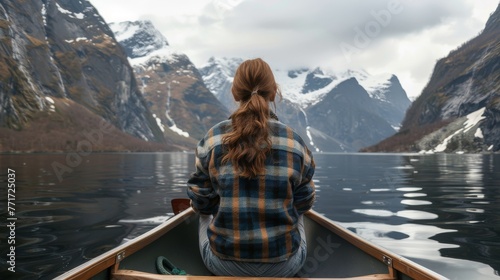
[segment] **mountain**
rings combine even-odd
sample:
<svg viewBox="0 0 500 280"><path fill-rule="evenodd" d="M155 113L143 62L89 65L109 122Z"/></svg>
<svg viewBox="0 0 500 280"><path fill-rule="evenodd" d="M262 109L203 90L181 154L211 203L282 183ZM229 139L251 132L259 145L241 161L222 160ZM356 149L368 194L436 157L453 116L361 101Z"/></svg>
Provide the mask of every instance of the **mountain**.
<svg viewBox="0 0 500 280"><path fill-rule="evenodd" d="M374 88L367 87L369 92L374 100L378 105L378 114L390 123L394 127L398 129L400 128L402 119L403 119L407 109L411 105L411 101L408 98L397 76L391 74L390 78L386 78L386 80L380 84L376 84Z"/></svg>
<svg viewBox="0 0 500 280"><path fill-rule="evenodd" d="M238 104L234 100L231 93L231 88L234 74L239 65L243 62L243 59L237 58L232 59L226 58L217 58L211 57L206 65L199 69L202 76L203 80L207 87L228 110L232 112L237 108Z"/></svg>
<svg viewBox="0 0 500 280"><path fill-rule="evenodd" d="M133 67L136 78L148 107L163 132L165 137L180 145L193 147L199 139L203 137L207 130L215 124L229 117L229 112L210 91L206 86L199 71L185 54L172 48L166 39L153 25L150 21L128 21L119 23L111 23L110 26L119 42L125 50L130 62Z"/></svg>
<svg viewBox="0 0 500 280"><path fill-rule="evenodd" d="M327 73L320 68L310 69L304 68L284 71L275 69L276 79L283 89L284 97L276 110L281 120L291 125L317 151L339 151L350 152L375 143L396 132L404 113L410 102L396 77L392 75L381 77L373 77L364 72L354 72L335 74ZM243 58L211 58L208 63L198 70L185 54L172 48L162 34L148 20L135 22L110 23L110 27L126 52L149 109L167 138L178 144L194 144L214 124L227 118L238 105L234 100L230 91L234 74ZM337 129L345 132L337 133L326 127L320 116L323 112L337 107L342 108L354 108L346 121L342 121L346 115L332 115L331 124L336 123ZM339 85L357 75L359 92L350 94L350 87ZM323 105L312 106L324 99ZM369 86L369 91L364 90L363 86ZM308 120L318 121L317 125Z"/></svg>
<svg viewBox="0 0 500 280"><path fill-rule="evenodd" d="M294 128L309 144L314 151L335 152L352 152L377 142L395 133L398 128L406 110L411 103L396 76L392 75L373 76L363 71L349 71L338 73L332 73L318 67L311 69L305 67L291 70L273 69L274 74L283 94L283 100L277 102L276 112L280 120ZM231 85L236 68L244 60L240 58L212 58L203 66L199 69L207 86L222 103L232 112L238 105L234 100L230 92Z"/></svg>
<svg viewBox="0 0 500 280"><path fill-rule="evenodd" d="M446 57L437 61L429 82L422 92L409 109L405 117L400 131L392 137L366 149L366 151L392 151L433 152L491 152L500 150L500 7L500 3L495 12L491 14L483 30L479 35L460 46Z"/></svg>
<svg viewBox="0 0 500 280"><path fill-rule="evenodd" d="M333 89L320 101L311 106L307 109L310 126L340 141L346 147L351 147L356 151L366 146L371 141L377 141L395 133L394 128L373 108L376 103L368 94L366 90L357 81L354 77L340 83Z"/></svg>
<svg viewBox="0 0 500 280"><path fill-rule="evenodd" d="M115 39L113 34L95 8L87 1L56 0L52 1L24 1L20 6L19 1L3 0L0 3L0 58L2 62L0 66L0 151L57 151L78 150L87 139L85 135L103 135L101 140L86 149L95 150L147 150L170 149L168 143L148 108L134 78L133 72L124 52Z"/></svg>

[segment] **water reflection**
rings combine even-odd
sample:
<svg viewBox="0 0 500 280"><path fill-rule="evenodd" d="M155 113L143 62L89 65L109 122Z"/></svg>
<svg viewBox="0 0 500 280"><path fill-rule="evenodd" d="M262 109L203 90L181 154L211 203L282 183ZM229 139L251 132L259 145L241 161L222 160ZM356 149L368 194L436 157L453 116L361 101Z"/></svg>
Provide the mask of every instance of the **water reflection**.
<svg viewBox="0 0 500 280"><path fill-rule="evenodd" d="M410 220L426 220L435 219L439 217L435 214L429 213L424 211L412 210L403 210L395 212L392 212L388 210L372 209L353 209L352 212L362 214L369 216L382 217L389 217L394 216L406 218Z"/></svg>
<svg viewBox="0 0 500 280"><path fill-rule="evenodd" d="M500 267L500 243L499 239L500 227L497 205L492 207L491 203L498 201L499 196L498 157L491 155L470 155L466 156L452 155L438 155L436 160L432 157L424 159L420 164L416 164L416 168L420 171L418 176L414 176L414 183L423 186L427 195L426 199L437 205L428 210L440 215L435 224L444 229L454 229L458 231L451 233L440 233L432 237L439 242L457 244L460 248L445 248L440 250L441 256L462 259L467 259L489 264L494 269L498 271Z"/></svg>
<svg viewBox="0 0 500 280"><path fill-rule="evenodd" d="M80 164L72 166L62 177L57 177L57 171L52 167L54 163L66 164L66 154L55 154L1 155L0 168L0 184L6 184L6 167L16 169L16 216L18 220L16 227L16 279L51 279L55 276L128 240L168 219L171 213L170 198L185 196L181 191L183 182L192 168L188 167L188 162L194 161L193 156L170 154L90 154ZM2 216L6 215L5 201L1 201ZM5 235L1 235L0 244L6 244ZM0 272L0 279L7 279L7 275ZM0 255L0 261L5 262L5 255Z"/></svg>
<svg viewBox="0 0 500 280"><path fill-rule="evenodd" d="M438 227L418 224L414 223L410 223L399 225L391 225L367 222L345 223L340 224L363 237L387 248L394 247L394 252L404 256L410 255L416 258L439 260L440 255L436 248L456 248L460 246L449 244L443 244L431 239L431 237L437 234L447 232L454 232L454 230L444 230Z"/></svg>
<svg viewBox="0 0 500 280"><path fill-rule="evenodd" d="M172 208L170 203L171 199L176 198L186 197L186 184L187 178L194 168L194 157L192 154L178 153L155 153L150 156L147 164L151 164L144 170L154 170L154 175L149 179L136 180L141 183L140 192L130 194L125 204L129 205L128 215L126 219L121 219L119 223L134 224L134 228L123 241L124 242L134 238L158 225L173 216Z"/></svg>
<svg viewBox="0 0 500 280"><path fill-rule="evenodd" d="M500 155L417 155L315 154L317 169L314 179L317 189L317 199L314 209L337 221L364 237L420 263L453 279L498 279L495 273L500 267ZM6 184L6 167L15 168L18 175L16 199L18 208L19 226L17 230L19 271L16 275L20 279L44 278L48 279L148 230L171 217L170 199L184 196L187 178L194 168L194 155L181 153L152 153L148 154L93 154L88 156L60 181L51 164L55 162L65 163L65 155L2 155L0 163L0 184ZM6 244L4 234L0 239L0 244ZM0 201L1 209L6 209L4 201ZM0 254L0 261L5 261L5 256Z"/></svg>
<svg viewBox="0 0 500 280"><path fill-rule="evenodd" d="M368 155L346 156L334 155L317 155L316 160L318 165L327 164L329 167L331 189L323 190L322 197L316 202L316 208L330 218L348 224L351 229L393 250L402 251L404 255L442 273L453 279L492 279L500 267L500 206L494 204L499 201L500 171L500 155L429 155L425 156L413 155ZM427 243L414 242L412 238L399 238L397 242L391 236L411 233L412 227L420 227L425 233L423 238ZM418 254L423 245L427 246L424 251L433 251L432 255L427 253ZM443 263L449 262L454 264L448 264L452 269L443 268ZM385 242L378 240L380 236L387 238ZM402 244L399 240L404 240L409 243Z"/></svg>
<svg viewBox="0 0 500 280"><path fill-rule="evenodd" d="M424 200L418 200L408 199L405 199L401 200L401 203L407 205L428 205L432 204L432 202ZM425 194L424 195L425 197Z"/></svg>

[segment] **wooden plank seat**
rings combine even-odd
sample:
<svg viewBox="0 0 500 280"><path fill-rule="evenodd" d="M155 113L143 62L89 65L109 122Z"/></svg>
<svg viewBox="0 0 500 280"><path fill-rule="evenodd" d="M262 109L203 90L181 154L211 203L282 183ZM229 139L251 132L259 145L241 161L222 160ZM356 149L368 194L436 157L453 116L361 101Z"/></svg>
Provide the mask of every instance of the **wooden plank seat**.
<svg viewBox="0 0 500 280"><path fill-rule="evenodd" d="M237 279L246 280L274 280L278 279L283 280L340 280L344 279L347 280L394 280L395 278L388 274L378 274L364 275L355 277L341 278L284 278L262 277L237 277L215 276L202 276L180 275L163 275L143 272L139 271L131 270L118 270L112 274L112 279L117 280L206 280L233 280Z"/></svg>

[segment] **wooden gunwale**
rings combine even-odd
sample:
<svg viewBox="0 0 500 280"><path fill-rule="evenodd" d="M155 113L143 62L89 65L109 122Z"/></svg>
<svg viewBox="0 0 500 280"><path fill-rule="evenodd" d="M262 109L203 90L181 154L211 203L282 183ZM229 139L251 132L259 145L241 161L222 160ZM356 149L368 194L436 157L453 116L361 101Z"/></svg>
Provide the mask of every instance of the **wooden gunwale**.
<svg viewBox="0 0 500 280"><path fill-rule="evenodd" d="M130 255L138 251L153 242L178 225L196 213L189 207L188 209L179 214L172 217L163 225L157 227L138 237L127 243L121 245L87 262L83 267L79 266L55 278L56 279L89 279L93 276L105 270L115 266L115 271L117 268L120 260L117 260L117 256L121 254L121 258L125 258Z"/></svg>

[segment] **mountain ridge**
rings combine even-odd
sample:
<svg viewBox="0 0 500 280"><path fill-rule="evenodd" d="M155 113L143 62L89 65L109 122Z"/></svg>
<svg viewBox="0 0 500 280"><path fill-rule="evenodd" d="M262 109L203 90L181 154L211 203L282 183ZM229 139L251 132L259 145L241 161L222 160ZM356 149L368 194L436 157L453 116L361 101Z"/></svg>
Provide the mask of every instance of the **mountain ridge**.
<svg viewBox="0 0 500 280"><path fill-rule="evenodd" d="M305 139L311 144L313 150L318 151L347 152L354 152L367 145L380 140L395 133L399 126L405 111L411 102L408 98L397 77L391 74L385 75L383 80L375 78L364 71L348 71L336 73L326 71L318 67L314 68L303 67L295 69L272 69L283 96L283 100L277 104L277 112L279 119L290 125ZM238 103L234 102L230 90L234 73L239 63L243 62L243 58L218 58L212 57L200 70L207 86L221 102L231 110L237 109ZM343 108L356 108L357 112L352 116L348 111L345 116L337 115L329 121L333 127L338 119L345 117L345 121L337 123L339 130L350 131L352 125L356 126L356 130L371 129L376 126L383 133L369 133L365 135L366 139L355 139L345 133L336 133L326 126L320 116L325 117L329 110L336 108L338 101L342 101L339 110ZM372 124L368 127L357 126L361 123L366 124L365 117L385 124L381 126ZM328 106L315 106L324 100L328 100ZM358 85L362 90L354 91L354 84ZM395 106L393 102L399 98L401 102ZM361 84L369 88L369 93ZM406 99L406 103L402 100Z"/></svg>

